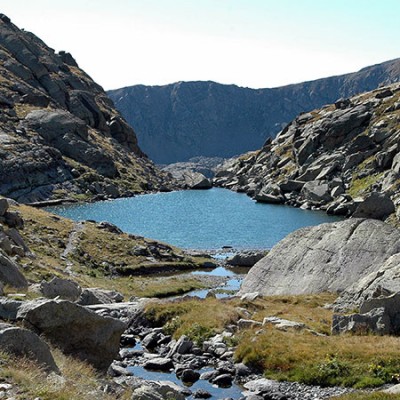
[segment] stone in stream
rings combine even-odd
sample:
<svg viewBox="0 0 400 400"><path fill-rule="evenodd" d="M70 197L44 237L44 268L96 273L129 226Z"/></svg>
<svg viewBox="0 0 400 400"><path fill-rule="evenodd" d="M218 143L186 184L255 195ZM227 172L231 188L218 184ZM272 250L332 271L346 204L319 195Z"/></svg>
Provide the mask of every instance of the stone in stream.
<svg viewBox="0 0 400 400"><path fill-rule="evenodd" d="M173 364L171 359L166 357L158 357L156 358L150 359L146 361L142 366L146 369L160 371L169 371L172 367L173 369Z"/></svg>
<svg viewBox="0 0 400 400"><path fill-rule="evenodd" d="M153 349L157 346L158 342L161 338L161 333L157 331L152 331L143 338L141 343L142 343L143 346L148 349Z"/></svg>
<svg viewBox="0 0 400 400"><path fill-rule="evenodd" d="M200 373L192 369L186 368L188 369L184 369L181 373L180 379L185 383L193 383L197 381L200 377Z"/></svg>
<svg viewBox="0 0 400 400"><path fill-rule="evenodd" d="M172 382L166 381L146 381L144 384L134 390L132 395L131 400L164 400L166 399L183 400L186 398L184 389L180 387Z"/></svg>
<svg viewBox="0 0 400 400"><path fill-rule="evenodd" d="M120 339L121 346L125 347L130 346L132 347L136 345L136 339L134 335L130 334L125 334L121 335L121 341Z"/></svg>
<svg viewBox="0 0 400 400"><path fill-rule="evenodd" d="M214 370L210 371L203 372L200 376L200 379L210 381L218 375L218 373Z"/></svg>
<svg viewBox="0 0 400 400"><path fill-rule="evenodd" d="M198 389L193 393L193 397L196 399L207 399L212 397L212 395L207 391L203 389Z"/></svg>
<svg viewBox="0 0 400 400"><path fill-rule="evenodd" d="M243 377L247 376L251 374L251 369L244 364L243 363L239 363L234 365L235 371L235 376Z"/></svg>
<svg viewBox="0 0 400 400"><path fill-rule="evenodd" d="M233 377L232 375L228 374L222 374L217 376L211 380L212 383L217 385L220 387L229 387L232 385Z"/></svg>
<svg viewBox="0 0 400 400"><path fill-rule="evenodd" d="M189 353L193 346L193 342L186 336L182 335L178 340L171 348L171 349L168 354L168 357L172 357L175 354L185 354Z"/></svg>

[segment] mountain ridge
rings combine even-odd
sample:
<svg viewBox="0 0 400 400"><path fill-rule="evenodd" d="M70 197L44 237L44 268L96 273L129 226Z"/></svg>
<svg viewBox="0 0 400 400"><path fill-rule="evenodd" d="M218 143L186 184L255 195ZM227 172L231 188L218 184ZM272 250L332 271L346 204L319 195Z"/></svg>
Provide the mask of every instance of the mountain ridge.
<svg viewBox="0 0 400 400"><path fill-rule="evenodd" d="M138 146L135 132L121 116L102 88L85 73L70 54L64 51L57 53L32 33L21 30L5 15L0 14L0 194L14 198L21 202L35 202L52 198L75 197L82 199L117 197L147 190L167 188L170 180L167 175L157 170Z"/></svg>
<svg viewBox="0 0 400 400"><path fill-rule="evenodd" d="M342 97L346 97L374 89L381 85L393 83L400 80L400 58L364 68L357 72L273 88L257 89L221 84L211 81L193 81L154 86L138 85L112 90L107 92L118 109L136 130L139 142L144 151L157 163L168 163L184 161L196 156L216 157L229 157L259 148L267 138L275 135L299 113L311 110L333 102Z"/></svg>

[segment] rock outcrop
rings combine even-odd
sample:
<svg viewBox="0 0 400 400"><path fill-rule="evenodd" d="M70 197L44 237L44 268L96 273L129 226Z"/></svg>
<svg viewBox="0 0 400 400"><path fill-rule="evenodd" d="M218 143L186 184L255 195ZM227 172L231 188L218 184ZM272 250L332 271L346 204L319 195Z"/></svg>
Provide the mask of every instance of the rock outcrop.
<svg viewBox="0 0 400 400"><path fill-rule="evenodd" d="M45 337L64 352L75 356L86 361L99 369L105 370L118 355L120 338L127 326L119 320L108 317L103 317L90 310L69 301L57 300L38 301L26 302L19 307L17 318L28 328Z"/></svg>
<svg viewBox="0 0 400 400"><path fill-rule="evenodd" d="M301 114L282 130L274 140L268 140L261 150L227 161L216 174L214 184L235 190L245 192L259 201L271 203L283 203L310 209L324 209L330 214L368 218L385 219L397 209L400 202L400 150L399 146L400 134L400 84L394 84L352 98L340 100L321 109Z"/></svg>
<svg viewBox="0 0 400 400"><path fill-rule="evenodd" d="M273 247L269 254L257 263L249 272L243 282L239 294L255 292L265 295L318 293L326 291L335 292L341 292L367 275L375 273L394 255L400 252L400 231L383 222L377 220L355 219L348 220L300 229L290 234ZM360 302L355 298L351 304L353 308Z"/></svg>
<svg viewBox="0 0 400 400"><path fill-rule="evenodd" d="M10 204L11 200L4 198L0 198L0 283L2 286L7 285L17 288L24 288L28 286L28 282L21 271L21 267L16 260L14 256L23 257L34 257L24 240L16 228L22 228L24 224L24 221L18 212L10 210Z"/></svg>
<svg viewBox="0 0 400 400"><path fill-rule="evenodd" d="M383 84L385 85L400 81L400 58L366 68L354 73L270 89L254 89L238 87L234 85L224 85L213 82L180 82L163 86L149 86L137 85L107 92L127 120L136 130L140 146L157 163L173 163L179 161L185 161L195 156L220 157L229 157L260 148L267 137L273 137L290 121L299 114L356 94L374 89Z"/></svg>
<svg viewBox="0 0 400 400"><path fill-rule="evenodd" d="M350 332L353 333L372 333L384 335L400 335L400 291L389 296L381 296L370 299L361 304L359 313L348 315L334 314L332 324L332 333L337 334Z"/></svg>
<svg viewBox="0 0 400 400"><path fill-rule="evenodd" d="M78 304L88 306L86 305L105 304L109 304L117 302L122 302L124 298L122 294L116 291L112 290L107 290L96 288L85 288L80 295L78 302Z"/></svg>
<svg viewBox="0 0 400 400"><path fill-rule="evenodd" d="M390 257L377 269L369 274L363 276L356 282L348 287L339 297L335 302L335 311L345 311L354 309L354 306L358 307L366 301L384 295L390 295L396 292L400 291L400 254L395 254Z"/></svg>
<svg viewBox="0 0 400 400"><path fill-rule="evenodd" d="M139 148L134 131L116 110L104 91L79 67L71 55L65 52L56 53L32 33L19 29L4 15L0 21L0 193L23 202L33 202L55 197L70 197L76 195L116 197L142 191L168 187L170 179L167 175L157 170Z"/></svg>
<svg viewBox="0 0 400 400"><path fill-rule="evenodd" d="M226 261L228 265L234 266L247 267L252 267L266 255L264 251L245 251L236 254L230 257L228 257Z"/></svg>

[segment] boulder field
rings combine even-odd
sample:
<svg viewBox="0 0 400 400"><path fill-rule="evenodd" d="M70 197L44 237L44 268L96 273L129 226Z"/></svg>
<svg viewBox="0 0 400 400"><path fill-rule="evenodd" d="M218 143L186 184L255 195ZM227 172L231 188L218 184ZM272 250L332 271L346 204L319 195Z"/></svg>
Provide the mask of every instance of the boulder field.
<svg viewBox="0 0 400 400"><path fill-rule="evenodd" d="M272 140L267 140L262 149L227 161L216 174L214 181L215 185L246 193L257 201L275 204L287 204L308 209L322 209L330 214L366 218L375 218L384 220L398 211L400 200L400 84L389 85L351 98L341 99L320 109L301 114L291 122Z"/></svg>

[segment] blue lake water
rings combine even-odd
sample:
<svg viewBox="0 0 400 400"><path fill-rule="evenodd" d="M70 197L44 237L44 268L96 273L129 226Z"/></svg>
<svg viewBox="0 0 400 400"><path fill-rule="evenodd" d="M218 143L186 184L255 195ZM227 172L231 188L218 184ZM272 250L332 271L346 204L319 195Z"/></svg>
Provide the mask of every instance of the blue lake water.
<svg viewBox="0 0 400 400"><path fill-rule="evenodd" d="M214 188L210 190L198 191L182 191L142 195L134 197L91 203L66 205L46 208L53 213L76 220L91 220L111 222L127 232L166 242L187 249L219 249L225 246L231 246L237 249L269 249L289 233L301 227L315 225L326 222L332 222L340 218L329 216L323 212L303 210L288 206L257 203L244 194L234 192L224 189Z"/></svg>

